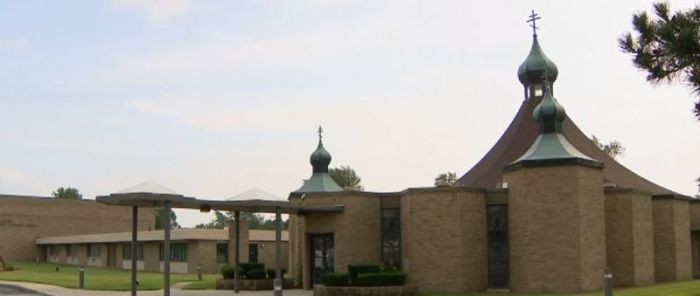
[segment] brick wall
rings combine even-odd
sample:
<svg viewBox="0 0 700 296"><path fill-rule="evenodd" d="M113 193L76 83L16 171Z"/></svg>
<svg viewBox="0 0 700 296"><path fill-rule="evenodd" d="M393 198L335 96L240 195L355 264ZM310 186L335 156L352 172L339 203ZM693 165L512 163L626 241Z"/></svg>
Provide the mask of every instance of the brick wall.
<svg viewBox="0 0 700 296"><path fill-rule="evenodd" d="M49 198L0 195L0 248L0 255L5 261L26 260L34 261L36 257L43 257L42 249L34 243L39 237L131 231L131 207L110 206L104 205L91 200L64 200ZM139 230L152 229L154 225L153 210L149 208L140 208L139 213Z"/></svg>
<svg viewBox="0 0 700 296"><path fill-rule="evenodd" d="M641 192L626 190L615 189L605 191L606 221L606 241L607 265L611 270L615 278L614 282L616 286L638 286L654 284L654 243L651 195Z"/></svg>
<svg viewBox="0 0 700 296"><path fill-rule="evenodd" d="M511 283L511 290L518 292L547 292L564 293L599 290L602 286L601 278L605 265L605 211L603 195L603 179L601 170L582 166L570 165L557 166L525 167L504 174L504 180L509 185L509 214Z"/></svg>
<svg viewBox="0 0 700 296"><path fill-rule="evenodd" d="M404 269L409 275L409 283L417 285L422 290L457 291L478 291L485 290L487 285L487 268L486 201L484 193L456 187L439 187L430 189L410 190L402 198L401 208L402 252Z"/></svg>
<svg viewBox="0 0 700 296"><path fill-rule="evenodd" d="M309 235L313 234L334 233L335 258L334 267L336 272L347 272L347 265L354 263L380 263L380 206L378 196L368 193L348 191L341 194L331 194L325 195L321 194L307 195L301 202L306 205L330 205L341 204L346 206L342 213L317 213L309 214L304 217L305 223L305 232L301 252L302 256L301 261L304 277L304 288L309 288L310 276L309 254L310 250L308 245Z"/></svg>
<svg viewBox="0 0 700 296"><path fill-rule="evenodd" d="M669 198L655 198L653 201L654 243L655 265L655 277L657 282L678 281L687 280L692 278L690 228L690 209L688 201Z"/></svg>

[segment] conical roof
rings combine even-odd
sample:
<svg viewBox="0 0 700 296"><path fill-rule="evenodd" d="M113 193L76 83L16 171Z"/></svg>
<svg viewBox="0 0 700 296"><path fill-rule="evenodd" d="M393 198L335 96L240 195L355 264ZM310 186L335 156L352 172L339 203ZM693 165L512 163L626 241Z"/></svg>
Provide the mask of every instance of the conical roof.
<svg viewBox="0 0 700 296"><path fill-rule="evenodd" d="M539 135L539 126L531 117L535 108L540 102L542 98L535 97L524 101L513 120L500 138L484 157L458 180L459 184L465 186L484 188L495 188L502 182L503 168L517 159L525 153ZM600 161L604 163L603 175L606 183L612 183L621 188L637 189L650 192L654 194L665 194L680 195L640 176L623 166L597 147L576 125L567 114L561 125L561 133L573 147L589 157Z"/></svg>
<svg viewBox="0 0 700 296"><path fill-rule="evenodd" d="M148 181L141 183L131 187L118 191L117 194L134 194L138 193L147 194L173 195L182 195L169 188L168 188L161 184L154 181Z"/></svg>
<svg viewBox="0 0 700 296"><path fill-rule="evenodd" d="M244 200L265 200L282 201L287 200L283 198L275 195L269 192L262 190L258 188L254 188L238 194L232 197L225 199L229 201Z"/></svg>

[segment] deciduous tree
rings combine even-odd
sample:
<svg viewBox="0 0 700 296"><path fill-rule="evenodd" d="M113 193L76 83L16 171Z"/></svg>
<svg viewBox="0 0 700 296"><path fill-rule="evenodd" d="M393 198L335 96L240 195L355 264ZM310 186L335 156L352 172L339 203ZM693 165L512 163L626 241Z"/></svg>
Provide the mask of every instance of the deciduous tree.
<svg viewBox="0 0 700 296"><path fill-rule="evenodd" d="M54 198L59 199L71 199L78 200L82 199L82 195L80 194L78 189L70 187L59 187L57 190L52 192Z"/></svg>
<svg viewBox="0 0 700 296"><path fill-rule="evenodd" d="M594 135L592 135L591 139L593 142L595 144L604 152L614 159L616 159L621 156L624 156L625 149L619 141L615 140L612 141L606 144L604 144Z"/></svg>
<svg viewBox="0 0 700 296"><path fill-rule="evenodd" d="M440 174L434 179L435 181L434 185L435 184L436 186L447 185L452 185L456 184L457 180L456 173L454 172L447 172L445 173Z"/></svg>

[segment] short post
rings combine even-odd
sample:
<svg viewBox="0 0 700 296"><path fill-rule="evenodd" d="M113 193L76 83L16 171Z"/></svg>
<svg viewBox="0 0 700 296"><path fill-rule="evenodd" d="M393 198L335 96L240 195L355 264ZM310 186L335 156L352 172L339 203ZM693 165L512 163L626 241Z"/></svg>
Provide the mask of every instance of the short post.
<svg viewBox="0 0 700 296"><path fill-rule="evenodd" d="M84 266L81 266L79 269L79 287L80 289L84 289L84 270L85 272Z"/></svg>
<svg viewBox="0 0 700 296"><path fill-rule="evenodd" d="M608 269L606 269L604 273L604 288L605 296L613 296L613 276L612 272Z"/></svg>
<svg viewBox="0 0 700 296"><path fill-rule="evenodd" d="M201 264L198 264L197 267L198 281L202 281L202 275Z"/></svg>

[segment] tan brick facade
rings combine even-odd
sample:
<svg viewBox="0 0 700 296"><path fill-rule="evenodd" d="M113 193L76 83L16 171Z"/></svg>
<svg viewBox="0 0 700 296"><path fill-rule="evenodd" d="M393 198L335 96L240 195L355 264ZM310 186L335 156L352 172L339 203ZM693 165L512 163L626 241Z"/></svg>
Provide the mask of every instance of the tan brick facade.
<svg viewBox="0 0 700 296"><path fill-rule="evenodd" d="M509 191L509 211L511 284L511 290L518 292L552 292L561 293L599 290L602 286L601 276L605 267L605 226L603 190L603 177L600 169L574 165L524 167L504 174L504 181L508 183Z"/></svg>
<svg viewBox="0 0 700 296"><path fill-rule="evenodd" d="M464 291L477 291L486 289L487 279L486 201L484 192L466 190L462 188L440 187L429 190L410 190L401 198L402 254L405 270L409 275L409 283L417 285L423 290Z"/></svg>
<svg viewBox="0 0 700 296"><path fill-rule="evenodd" d="M45 251L35 244L35 240L40 237L127 231L131 231L131 219L132 215L130 207L119 207L103 205L92 200L65 200L49 198L0 195L0 243L0 254L6 261L42 259L45 255ZM139 210L139 230L145 230L152 229L154 225L153 209L143 208Z"/></svg>
<svg viewBox="0 0 700 296"><path fill-rule="evenodd" d="M647 193L630 190L622 190L614 189L605 191L606 239L607 265L611 270L614 276L615 286L639 286L654 284L654 244L651 196Z"/></svg>
<svg viewBox="0 0 700 296"><path fill-rule="evenodd" d="M655 277L657 282L679 281L692 279L690 228L690 210L689 201L663 197L653 199L653 206L654 235L655 267Z"/></svg>
<svg viewBox="0 0 700 296"><path fill-rule="evenodd" d="M379 262L380 258L380 209L379 198L371 194L350 191L343 194L336 194L320 195L306 198L301 202L306 205L341 204L345 205L344 213L324 214L310 214L305 216L305 232L301 250L301 261L296 263L303 266L304 279L303 283L305 288L309 288L310 278L309 250L308 246L309 234L320 234L333 233L335 246L335 261L334 267L336 272L346 272L348 264L356 263Z"/></svg>

